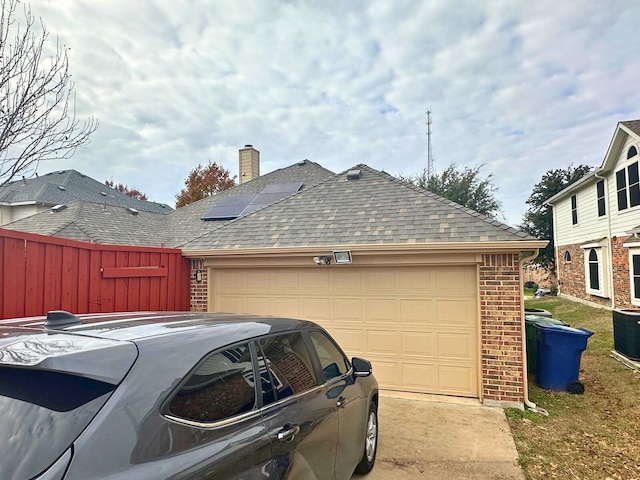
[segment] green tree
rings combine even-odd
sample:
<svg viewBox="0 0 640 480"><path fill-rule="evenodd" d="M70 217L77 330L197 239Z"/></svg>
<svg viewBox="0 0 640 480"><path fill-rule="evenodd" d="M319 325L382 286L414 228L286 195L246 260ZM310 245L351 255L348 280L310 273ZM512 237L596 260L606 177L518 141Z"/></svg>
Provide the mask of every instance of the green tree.
<svg viewBox="0 0 640 480"><path fill-rule="evenodd" d="M468 208L492 218L497 218L502 212L502 206L495 196L497 189L493 184L493 175L491 174L485 178L480 177L481 166L473 168L469 167L457 167L453 162L441 173L429 176L425 168L420 174L401 178L415 185Z"/></svg>
<svg viewBox="0 0 640 480"><path fill-rule="evenodd" d="M97 122L91 118L82 123L75 116L75 89L69 71L68 48L51 39L43 22L32 15L28 5L22 6L19 0L0 0L0 187L20 175L34 175L40 161L70 158L78 148L88 144L90 135L97 129ZM24 16L16 15L17 10L23 10Z"/></svg>
<svg viewBox="0 0 640 480"><path fill-rule="evenodd" d="M529 207L523 216L523 220L519 228L530 235L539 239L549 240L548 246L541 250L535 261L548 270L555 271L555 265L552 208L544 203L553 196L591 172L592 167L585 165L575 166L571 165L565 169L555 169L547 171L536 185L526 202Z"/></svg>
<svg viewBox="0 0 640 480"><path fill-rule="evenodd" d="M229 171L216 163L210 161L206 167L200 164L191 171L185 182L185 187L176 196L176 209L214 194L219 191L227 189L235 185L235 176L230 178Z"/></svg>

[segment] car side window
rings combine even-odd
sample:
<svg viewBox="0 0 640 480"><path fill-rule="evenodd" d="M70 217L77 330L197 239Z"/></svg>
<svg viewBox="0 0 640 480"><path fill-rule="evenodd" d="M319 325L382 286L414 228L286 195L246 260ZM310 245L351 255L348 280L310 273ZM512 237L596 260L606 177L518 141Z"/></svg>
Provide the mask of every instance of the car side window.
<svg viewBox="0 0 640 480"><path fill-rule="evenodd" d="M310 332L310 337L313 344L318 355L324 375L324 380L327 381L331 379L345 374L349 369L349 364L347 360L328 336L321 332Z"/></svg>
<svg viewBox="0 0 640 480"><path fill-rule="evenodd" d="M251 354L247 344L243 344L214 353L206 358L188 378L182 387L170 402L169 410L172 415L186 419L201 422L212 422L222 420L252 410L255 406L255 392Z"/></svg>
<svg viewBox="0 0 640 480"><path fill-rule="evenodd" d="M312 363L301 333L294 333L270 337L260 340L258 362L260 372L263 395L263 404L266 405L313 388L317 385Z"/></svg>

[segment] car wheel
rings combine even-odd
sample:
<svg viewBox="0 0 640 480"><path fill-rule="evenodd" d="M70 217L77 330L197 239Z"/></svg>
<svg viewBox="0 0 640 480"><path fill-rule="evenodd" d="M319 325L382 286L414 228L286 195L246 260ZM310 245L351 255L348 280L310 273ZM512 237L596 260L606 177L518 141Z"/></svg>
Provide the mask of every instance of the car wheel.
<svg viewBox="0 0 640 480"><path fill-rule="evenodd" d="M378 435L378 427L377 406L372 402L370 403L366 429L363 456L355 471L356 473L365 474L371 471L374 465L377 451Z"/></svg>

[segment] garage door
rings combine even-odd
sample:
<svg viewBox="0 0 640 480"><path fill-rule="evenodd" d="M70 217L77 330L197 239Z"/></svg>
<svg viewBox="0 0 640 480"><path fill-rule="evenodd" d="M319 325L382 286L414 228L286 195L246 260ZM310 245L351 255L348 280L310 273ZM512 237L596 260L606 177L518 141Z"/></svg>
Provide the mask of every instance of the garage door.
<svg viewBox="0 0 640 480"><path fill-rule="evenodd" d="M361 267L347 266L321 267L312 268L226 269L210 269L210 311L259 314L309 319L321 324L335 337L348 355L370 359L381 388L403 391L478 397L478 361L477 357L478 313L476 268L472 266Z"/></svg>

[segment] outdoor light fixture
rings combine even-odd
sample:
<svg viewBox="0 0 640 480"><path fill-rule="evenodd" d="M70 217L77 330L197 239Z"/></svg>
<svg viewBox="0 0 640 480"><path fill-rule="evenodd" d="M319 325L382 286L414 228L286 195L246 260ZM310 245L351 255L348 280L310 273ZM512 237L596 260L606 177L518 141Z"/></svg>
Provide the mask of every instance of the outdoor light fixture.
<svg viewBox="0 0 640 480"><path fill-rule="evenodd" d="M195 273L195 279L197 283L201 283L202 282L203 276L202 270L198 269Z"/></svg>
<svg viewBox="0 0 640 480"><path fill-rule="evenodd" d="M334 251L333 254L336 263L339 264L348 264L352 263L352 259L350 250L346 250L344 251Z"/></svg>
<svg viewBox="0 0 640 480"><path fill-rule="evenodd" d="M332 257L330 256L316 256L312 258L314 262L319 265L330 265Z"/></svg>

